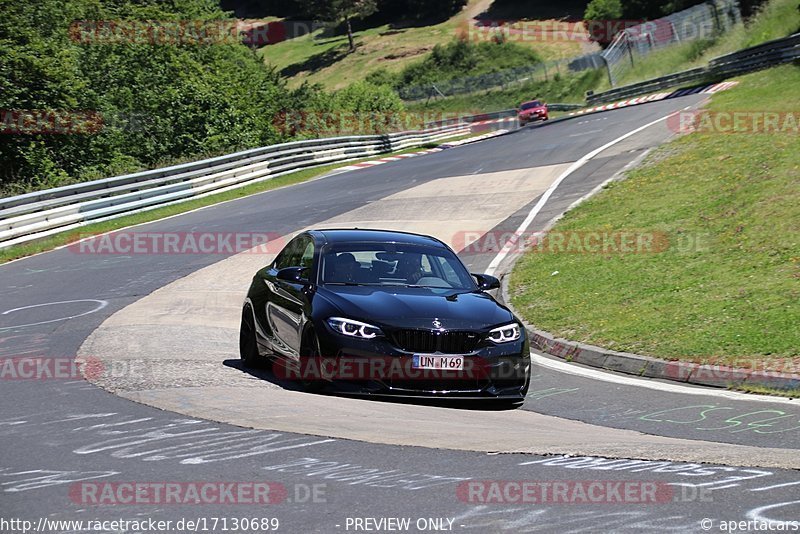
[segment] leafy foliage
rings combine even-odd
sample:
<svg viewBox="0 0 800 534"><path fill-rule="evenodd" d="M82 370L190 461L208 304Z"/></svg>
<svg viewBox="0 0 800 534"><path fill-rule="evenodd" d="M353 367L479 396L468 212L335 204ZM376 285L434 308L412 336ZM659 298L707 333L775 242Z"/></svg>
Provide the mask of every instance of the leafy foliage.
<svg viewBox="0 0 800 534"><path fill-rule="evenodd" d="M620 0L592 0L587 6L584 16L585 20L609 20L622 18L623 8Z"/></svg>
<svg viewBox="0 0 800 534"><path fill-rule="evenodd" d="M34 3L0 0L3 16L0 20L0 110L45 110L63 112L90 112L102 115L102 128L93 133L41 133L0 135L0 193L7 195L97 178L264 145L287 140L286 133L275 125L275 117L284 112L308 108L330 110L339 105L353 105L354 99L323 94L319 87L304 86L291 92L278 74L267 68L249 48L231 40L219 40L211 44L188 40L177 42L111 40L76 38L69 28L77 21L206 21L211 28L226 18L215 0L187 0L168 2L121 0L41 0ZM375 98L365 97L362 106L384 105L385 92L371 85L360 88L362 92L377 91Z"/></svg>

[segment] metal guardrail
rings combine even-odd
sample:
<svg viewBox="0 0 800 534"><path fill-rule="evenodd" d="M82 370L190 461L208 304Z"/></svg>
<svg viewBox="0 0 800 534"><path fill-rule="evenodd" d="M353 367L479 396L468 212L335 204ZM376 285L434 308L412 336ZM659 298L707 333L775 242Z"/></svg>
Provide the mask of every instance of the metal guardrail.
<svg viewBox="0 0 800 534"><path fill-rule="evenodd" d="M409 148L470 132L470 122L463 120L458 122L424 130L402 132L379 135L341 137L283 143L190 163L67 186L0 199L0 249L82 226L90 222L97 222L207 196L266 180L301 169L321 166Z"/></svg>
<svg viewBox="0 0 800 534"><path fill-rule="evenodd" d="M771 41L713 59L709 63L708 68L714 75L729 76L763 69L800 59L800 32L784 38Z"/></svg>
<svg viewBox="0 0 800 534"><path fill-rule="evenodd" d="M706 66L675 73L595 94L587 95L587 105L593 105L613 101L618 99L644 95L652 92L671 88L685 83L698 83L716 81L736 75L768 68L800 59L800 32L787 37L771 41L712 59Z"/></svg>
<svg viewBox="0 0 800 534"><path fill-rule="evenodd" d="M555 103L547 104L549 111L570 111L580 109L586 106L583 104L556 103Z"/></svg>
<svg viewBox="0 0 800 534"><path fill-rule="evenodd" d="M701 67L692 69L624 86L600 93L586 95L587 105L593 105L621 99L644 95L654 92L667 89L686 83L702 82L704 79L709 78L707 67Z"/></svg>

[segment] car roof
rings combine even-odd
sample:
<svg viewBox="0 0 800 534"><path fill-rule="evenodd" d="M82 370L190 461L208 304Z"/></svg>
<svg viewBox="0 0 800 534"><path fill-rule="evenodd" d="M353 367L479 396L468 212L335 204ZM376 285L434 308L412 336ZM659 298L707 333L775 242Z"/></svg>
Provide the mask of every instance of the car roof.
<svg viewBox="0 0 800 534"><path fill-rule="evenodd" d="M317 237L325 243L366 242L377 242L384 243L388 242L403 243L441 247L447 248L442 241L430 236L405 232L389 230L371 229L360 229L356 228L346 229L336 229L310 230L309 234Z"/></svg>
<svg viewBox="0 0 800 534"><path fill-rule="evenodd" d="M541 99L537 98L531 100L522 102L520 105L520 106L531 103L538 102L541 106Z"/></svg>

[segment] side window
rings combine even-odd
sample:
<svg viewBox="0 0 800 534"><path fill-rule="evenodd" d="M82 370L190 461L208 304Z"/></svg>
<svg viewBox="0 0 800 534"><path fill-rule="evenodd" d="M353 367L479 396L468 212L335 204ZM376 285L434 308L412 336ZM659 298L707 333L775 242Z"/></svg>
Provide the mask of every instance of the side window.
<svg viewBox="0 0 800 534"><path fill-rule="evenodd" d="M313 263L314 253L315 250L313 240L307 239L303 241L305 245L300 261L299 266L311 268Z"/></svg>
<svg viewBox="0 0 800 534"><path fill-rule="evenodd" d="M303 237L299 237L290 242L278 256L275 261L275 268L280 270L284 268L300 266L300 259L304 250L304 246L308 238Z"/></svg>

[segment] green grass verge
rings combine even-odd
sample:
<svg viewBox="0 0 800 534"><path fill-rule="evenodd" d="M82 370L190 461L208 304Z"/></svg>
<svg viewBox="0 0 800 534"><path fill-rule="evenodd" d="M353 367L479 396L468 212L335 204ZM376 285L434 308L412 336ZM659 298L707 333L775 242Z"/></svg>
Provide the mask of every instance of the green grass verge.
<svg viewBox="0 0 800 534"><path fill-rule="evenodd" d="M0 249L0 264L50 250L73 242L88 235L99 234L131 226L147 223L200 208L243 197L304 182L341 167L386 156L414 152L428 148L433 148L443 143L476 136L481 134L471 134L464 136L459 136L398 151L356 160L332 164L326 166L302 170L225 192L164 207L125 216L119 218L87 225L26 243Z"/></svg>
<svg viewBox="0 0 800 534"><path fill-rule="evenodd" d="M670 359L735 364L743 359L776 362L798 357L800 342L800 200L800 134L792 133L729 134L697 133L681 137L662 147L643 165L569 213L553 229L560 232L628 231L665 233L671 245L659 253L608 254L534 251L526 254L512 270L510 300L525 319L537 327L566 338L615 349ZM780 111L797 113L800 108L800 66L789 65L745 76L737 88L714 96L711 111Z"/></svg>

